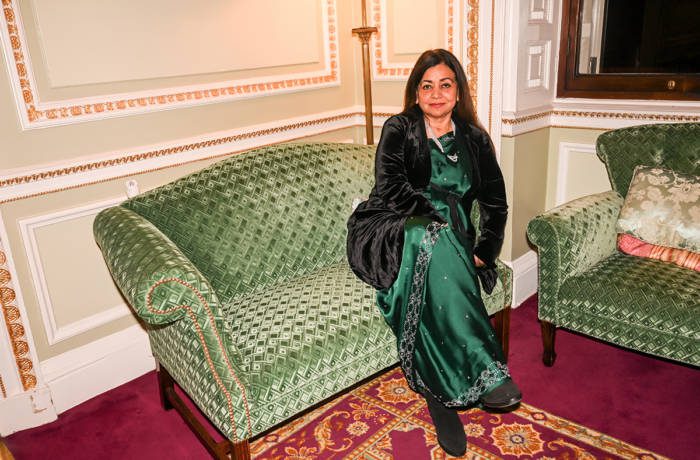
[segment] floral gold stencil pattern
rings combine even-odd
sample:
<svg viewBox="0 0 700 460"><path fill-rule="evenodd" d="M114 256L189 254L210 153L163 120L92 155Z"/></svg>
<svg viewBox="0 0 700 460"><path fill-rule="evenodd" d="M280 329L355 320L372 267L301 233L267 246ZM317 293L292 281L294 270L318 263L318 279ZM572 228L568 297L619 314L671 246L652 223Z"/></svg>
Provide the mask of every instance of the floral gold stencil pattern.
<svg viewBox="0 0 700 460"><path fill-rule="evenodd" d="M424 400L410 390L399 368L395 368L370 382L299 418L251 444L253 458L289 460L342 459L391 459L414 458L443 459L448 458L438 445L433 425ZM664 457L592 430L523 403L513 413L487 413L475 407L460 413L468 438L468 451L464 458L487 458L491 459L512 458L629 458L660 459Z"/></svg>
<svg viewBox="0 0 700 460"><path fill-rule="evenodd" d="M12 284L12 280L7 261L7 257L0 242L0 304L11 343L14 356L18 371L22 384L24 390L27 391L36 387L37 379L34 370L34 365L31 359L29 351L29 347L19 308L16 305L16 295ZM1 393L5 394L5 389L3 384Z"/></svg>

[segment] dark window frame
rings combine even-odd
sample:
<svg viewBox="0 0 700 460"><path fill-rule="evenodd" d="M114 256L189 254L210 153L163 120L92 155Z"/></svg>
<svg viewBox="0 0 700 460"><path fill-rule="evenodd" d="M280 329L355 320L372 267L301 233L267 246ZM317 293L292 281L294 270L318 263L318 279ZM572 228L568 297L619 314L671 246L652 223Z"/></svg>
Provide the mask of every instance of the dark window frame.
<svg viewBox="0 0 700 460"><path fill-rule="evenodd" d="M675 100L700 100L700 75L694 74L649 74L627 75L579 74L576 65L578 50L578 42L580 23L579 17L582 0L563 0L562 11L562 23L558 70L557 97L566 98Z"/></svg>

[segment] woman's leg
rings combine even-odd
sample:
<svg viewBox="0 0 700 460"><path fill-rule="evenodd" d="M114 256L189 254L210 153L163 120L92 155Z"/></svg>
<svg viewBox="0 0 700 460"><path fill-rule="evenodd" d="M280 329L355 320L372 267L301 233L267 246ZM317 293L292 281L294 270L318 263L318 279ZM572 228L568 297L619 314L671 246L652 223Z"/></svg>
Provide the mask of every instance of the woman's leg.
<svg viewBox="0 0 700 460"><path fill-rule="evenodd" d="M442 449L448 454L454 456L461 456L466 452L467 440L463 425L455 409L448 408L434 398L429 392L425 392L424 397L427 403L428 409L437 433L438 442Z"/></svg>

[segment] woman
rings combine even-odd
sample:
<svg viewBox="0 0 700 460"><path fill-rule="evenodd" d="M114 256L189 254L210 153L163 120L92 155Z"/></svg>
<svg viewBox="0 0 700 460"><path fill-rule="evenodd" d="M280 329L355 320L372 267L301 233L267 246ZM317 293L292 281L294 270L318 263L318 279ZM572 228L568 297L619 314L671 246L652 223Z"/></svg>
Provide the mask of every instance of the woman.
<svg viewBox="0 0 700 460"><path fill-rule="evenodd" d="M397 337L401 365L409 385L425 397L442 448L451 455L460 456L466 451L466 435L455 408L479 402L491 408L507 408L520 402L520 392L510 378L501 347L496 340L480 295L478 276L489 293L495 283L494 263L502 244L507 208L503 179L488 135L479 125L471 100L465 74L456 57L446 50L428 50L420 56L406 84L403 112L386 120L375 158L375 185L368 199L357 207L348 221L348 257L350 265L359 278L376 288L379 308ZM469 218L473 200L478 202L481 216L480 235L478 239Z"/></svg>

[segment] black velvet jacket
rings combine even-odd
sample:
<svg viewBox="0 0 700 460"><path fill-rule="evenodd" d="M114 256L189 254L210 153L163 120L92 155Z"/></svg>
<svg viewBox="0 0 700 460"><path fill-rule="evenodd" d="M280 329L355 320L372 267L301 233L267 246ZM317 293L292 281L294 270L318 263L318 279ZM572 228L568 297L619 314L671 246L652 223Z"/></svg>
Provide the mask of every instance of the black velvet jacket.
<svg viewBox="0 0 700 460"><path fill-rule="evenodd" d="M407 111L389 118L384 125L377 149L375 160L375 184L367 200L358 206L348 220L347 253L350 267L359 278L377 289L385 289L392 285L400 268L403 245L404 225L408 217L419 215L441 223L446 221L422 193L429 185L431 174L430 153L423 114L418 105ZM485 262L490 273L486 276L495 277L494 263L502 245L508 210L503 179L488 133L475 126L462 123L455 119L456 137L461 152L469 152L472 168L472 186L461 199L465 211L469 216L474 199L478 202L480 213L480 230L478 239L470 221L466 230L468 241L474 241L473 253Z"/></svg>

